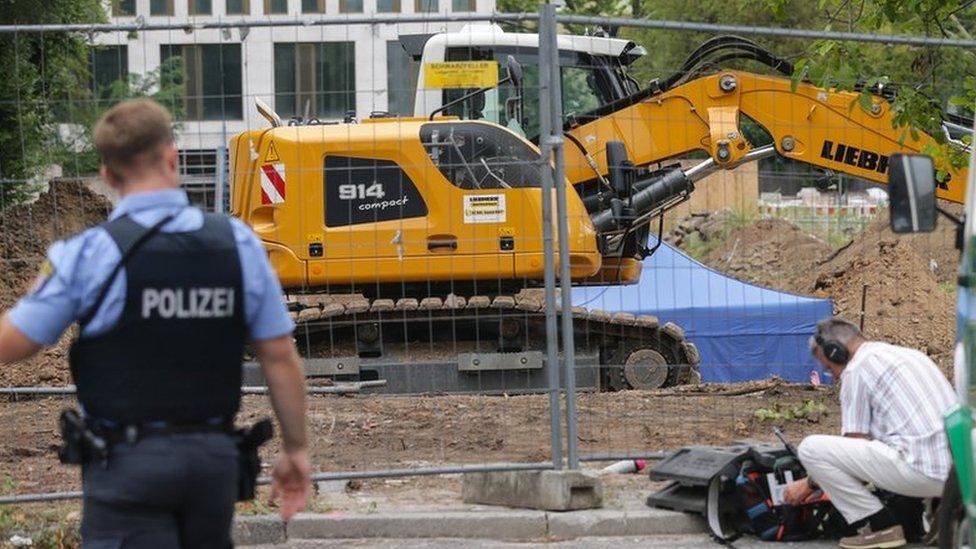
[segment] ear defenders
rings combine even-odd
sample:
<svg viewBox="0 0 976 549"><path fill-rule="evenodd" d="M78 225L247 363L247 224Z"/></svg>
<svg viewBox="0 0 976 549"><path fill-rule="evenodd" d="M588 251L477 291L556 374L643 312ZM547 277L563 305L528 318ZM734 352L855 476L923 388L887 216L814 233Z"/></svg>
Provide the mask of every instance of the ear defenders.
<svg viewBox="0 0 976 549"><path fill-rule="evenodd" d="M820 348L826 358L835 364L846 365L850 358L849 353L846 347L838 341L834 340L825 340L819 333L815 337L815 341Z"/></svg>

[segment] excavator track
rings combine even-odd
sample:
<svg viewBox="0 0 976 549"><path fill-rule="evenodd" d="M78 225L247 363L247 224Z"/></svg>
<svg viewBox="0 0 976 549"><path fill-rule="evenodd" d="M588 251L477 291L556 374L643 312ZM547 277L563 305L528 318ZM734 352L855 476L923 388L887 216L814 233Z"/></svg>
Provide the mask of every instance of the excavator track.
<svg viewBox="0 0 976 549"><path fill-rule="evenodd" d="M304 357L326 363L329 376L339 378L350 364L390 362L403 366L435 360L445 364L455 364L466 373L499 374L503 369L510 379L521 363L527 369L541 366L546 349L544 302L538 292L522 292L514 295L434 296L372 299L357 295L307 294L289 296L288 307L296 326L296 339ZM611 312L574 306L572 310L577 356L577 378L592 379L591 388L601 390L652 389L700 381L698 348L686 339L682 328L670 322L661 324L656 316ZM391 387L388 392L417 392Z"/></svg>

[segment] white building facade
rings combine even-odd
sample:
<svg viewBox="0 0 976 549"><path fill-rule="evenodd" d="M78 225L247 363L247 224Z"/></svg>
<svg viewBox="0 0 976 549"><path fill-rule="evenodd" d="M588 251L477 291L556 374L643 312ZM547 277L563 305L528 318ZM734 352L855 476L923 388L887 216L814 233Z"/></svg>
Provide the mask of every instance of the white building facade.
<svg viewBox="0 0 976 549"><path fill-rule="evenodd" d="M211 186L218 171L220 150L235 133L267 124L253 105L256 96L270 105L286 120L293 116L336 121L354 113L360 119L376 112L411 115L419 65L406 54L399 42L399 36L457 31L463 23L402 23L287 26L220 29L157 30L101 33L93 38L92 70L96 86L107 85L126 75L150 75L170 57L183 83L182 112L178 142L187 183ZM490 13L495 11L495 0L115 0L107 7L112 24L137 22L196 25L216 21L316 20L333 17L338 20L352 16L440 13Z"/></svg>

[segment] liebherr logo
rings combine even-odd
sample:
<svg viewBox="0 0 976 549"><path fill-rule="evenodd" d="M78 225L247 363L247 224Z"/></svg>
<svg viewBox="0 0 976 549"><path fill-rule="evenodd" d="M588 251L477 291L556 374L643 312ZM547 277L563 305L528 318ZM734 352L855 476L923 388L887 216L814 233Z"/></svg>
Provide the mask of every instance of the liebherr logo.
<svg viewBox="0 0 976 549"><path fill-rule="evenodd" d="M825 140L822 147L821 156L823 158L837 162L841 162L861 169L870 170L883 174L887 173L889 161L889 157L879 153L864 149L860 149L852 146Z"/></svg>
<svg viewBox="0 0 976 549"><path fill-rule="evenodd" d="M858 168L875 171L881 174L887 173L889 164L889 157L885 155L865 149L861 149L848 145L825 140L822 147L821 157L825 159L844 163ZM947 175L944 180L937 182L938 188L948 190L948 183L950 179Z"/></svg>

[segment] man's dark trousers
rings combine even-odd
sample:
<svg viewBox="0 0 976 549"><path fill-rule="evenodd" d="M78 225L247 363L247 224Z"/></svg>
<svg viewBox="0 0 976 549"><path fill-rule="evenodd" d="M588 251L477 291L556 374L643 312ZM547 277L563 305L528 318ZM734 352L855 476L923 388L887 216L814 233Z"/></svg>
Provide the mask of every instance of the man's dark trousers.
<svg viewBox="0 0 976 549"><path fill-rule="evenodd" d="M232 546L230 534L237 489L237 448L231 437L223 433L207 432L149 436L133 444L121 443L113 447L106 467L100 462L87 463L83 468L84 509L81 530L84 547L93 549L131 547L176 548L224 548Z"/></svg>

